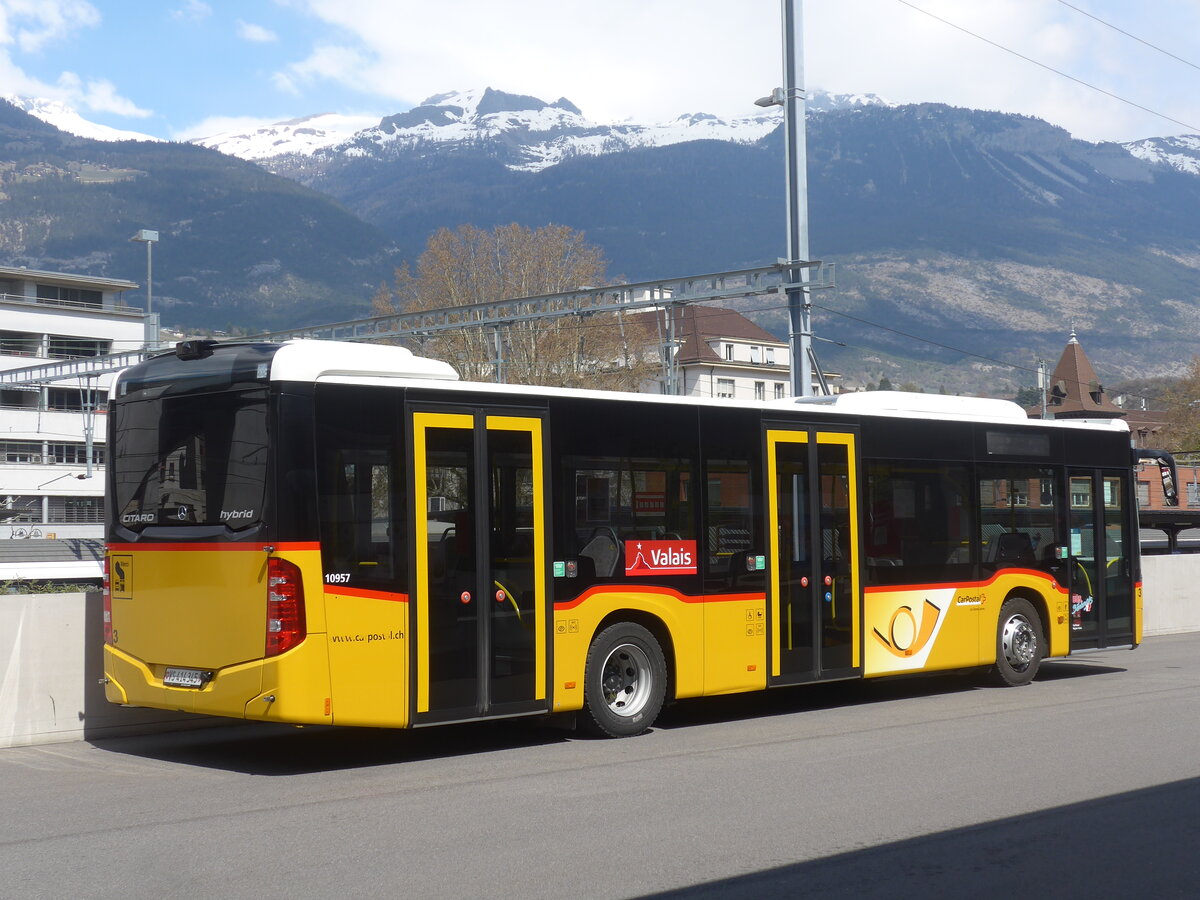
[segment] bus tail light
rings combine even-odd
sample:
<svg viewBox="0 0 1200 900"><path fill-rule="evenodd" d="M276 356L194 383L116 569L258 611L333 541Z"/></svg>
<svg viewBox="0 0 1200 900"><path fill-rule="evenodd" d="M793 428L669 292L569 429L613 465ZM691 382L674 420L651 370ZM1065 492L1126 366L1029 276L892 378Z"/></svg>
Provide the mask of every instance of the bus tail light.
<svg viewBox="0 0 1200 900"><path fill-rule="evenodd" d="M268 561L267 626L265 657L276 656L298 645L306 636L306 624L303 587L300 569L294 563L271 556Z"/></svg>
<svg viewBox="0 0 1200 900"><path fill-rule="evenodd" d="M112 608L110 582L110 562L109 557L105 555L103 566L102 595L102 609L104 642L107 646L113 644Z"/></svg>

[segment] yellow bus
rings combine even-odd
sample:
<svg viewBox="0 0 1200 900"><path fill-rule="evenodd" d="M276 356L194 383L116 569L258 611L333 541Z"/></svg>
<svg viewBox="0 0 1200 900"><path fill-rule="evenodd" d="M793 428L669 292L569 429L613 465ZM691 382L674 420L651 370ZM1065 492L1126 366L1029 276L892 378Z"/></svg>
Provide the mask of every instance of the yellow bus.
<svg viewBox="0 0 1200 900"><path fill-rule="evenodd" d="M510 716L577 715L580 724L601 735L632 736L649 728L667 701L806 683L979 667L1009 686L1028 683L1043 658L1140 643L1142 605L1129 431L1123 422L1032 421L1007 401L884 392L753 403L458 382L452 367L396 348L334 342L228 343L189 341L121 373L111 396L104 654L106 697L114 703L275 722L400 728Z"/></svg>

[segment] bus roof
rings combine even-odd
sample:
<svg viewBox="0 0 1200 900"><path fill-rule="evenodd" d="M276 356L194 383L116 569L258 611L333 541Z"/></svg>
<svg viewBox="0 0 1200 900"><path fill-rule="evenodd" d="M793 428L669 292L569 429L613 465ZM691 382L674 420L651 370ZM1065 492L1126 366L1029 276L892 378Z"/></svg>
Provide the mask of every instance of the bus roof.
<svg viewBox="0 0 1200 900"><path fill-rule="evenodd" d="M944 417L998 420L1010 419L1018 421L1029 419L1024 410L1012 401L997 399L895 391L866 391L823 397L794 398L785 402L789 405L814 405L831 407L840 411L869 414L917 413Z"/></svg>
<svg viewBox="0 0 1200 900"><path fill-rule="evenodd" d="M728 405L729 401L712 398L668 396L607 391L458 381L458 375L447 362L416 356L406 348L353 342L314 340L293 340L282 343L271 364L271 381L322 381L387 384L397 379L435 382L428 386L450 390L505 394L533 394L549 396L570 396L703 405ZM1009 400L893 391L867 391L824 397L793 398L765 401L739 401L741 406L783 410L809 408L842 415L956 420L1070 427L1088 427L1116 431L1129 431L1125 420L1070 419L1045 420L1029 418L1020 406Z"/></svg>
<svg viewBox="0 0 1200 900"><path fill-rule="evenodd" d="M412 378L443 380L458 380L458 374L448 363L415 355L407 348L392 346L336 341L298 339L284 342L271 360L270 380L311 381L338 375L369 375L377 377Z"/></svg>
<svg viewBox="0 0 1200 900"><path fill-rule="evenodd" d="M912 418L933 418L969 421L1004 422L1049 425L1061 427L1097 427L1115 431L1128 432L1128 423L1123 419L1031 419L1023 408L1010 400L895 391L864 391L824 397L792 398L770 402L769 406L791 408L810 406L834 412L858 415L890 416Z"/></svg>

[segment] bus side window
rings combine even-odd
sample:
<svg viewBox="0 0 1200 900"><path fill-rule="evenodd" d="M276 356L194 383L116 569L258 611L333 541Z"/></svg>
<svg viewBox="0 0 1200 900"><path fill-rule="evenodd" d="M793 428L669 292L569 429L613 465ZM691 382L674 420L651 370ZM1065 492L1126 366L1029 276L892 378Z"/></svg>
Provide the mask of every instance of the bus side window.
<svg viewBox="0 0 1200 900"><path fill-rule="evenodd" d="M636 578L662 579L683 593L698 591L701 566L698 530L700 457L697 408L666 403L620 402L616 400L583 398L576 400L552 400L550 407L557 471L558 496L555 520L555 554L574 574L554 581L558 599L574 598L591 583L627 583L636 576L626 574L627 567L639 569ZM673 552L690 556L690 563L663 574L654 574L654 567L638 556Z"/></svg>
<svg viewBox="0 0 1200 900"><path fill-rule="evenodd" d="M638 540L659 541L695 540L693 482L689 463L683 459L565 458L564 467L567 484L573 488L573 515L574 555L583 565L580 575L592 575L599 580L625 577L625 542Z"/></svg>
<svg viewBox="0 0 1200 900"><path fill-rule="evenodd" d="M1059 476L1052 468L1023 465L980 466L979 488L981 561L986 570L1006 568L1035 568L1049 569L1058 564L1059 548L1062 543L1063 524L1057 503Z"/></svg>
<svg viewBox="0 0 1200 900"><path fill-rule="evenodd" d="M397 533L404 517L396 510L391 420L377 411L367 416L361 397L354 403L332 387L326 392L318 392L317 470L321 544L325 582L332 584L379 583L390 586L398 577L395 548L404 536Z"/></svg>
<svg viewBox="0 0 1200 900"><path fill-rule="evenodd" d="M754 497L752 489L752 468L748 460L710 460L705 467L706 480L704 496L704 582L706 591L761 589L765 579L765 571L757 568L756 557L760 555Z"/></svg>
<svg viewBox="0 0 1200 900"><path fill-rule="evenodd" d="M970 576L973 517L969 497L969 477L967 467L869 462L867 466L867 508L868 524L864 536L868 584L884 584L955 581Z"/></svg>
<svg viewBox="0 0 1200 900"><path fill-rule="evenodd" d="M327 574L349 575L352 581L362 577L374 579L392 577L391 523L392 519L390 471L384 452L361 450L341 450L327 466L318 468L322 477L321 491L322 546Z"/></svg>

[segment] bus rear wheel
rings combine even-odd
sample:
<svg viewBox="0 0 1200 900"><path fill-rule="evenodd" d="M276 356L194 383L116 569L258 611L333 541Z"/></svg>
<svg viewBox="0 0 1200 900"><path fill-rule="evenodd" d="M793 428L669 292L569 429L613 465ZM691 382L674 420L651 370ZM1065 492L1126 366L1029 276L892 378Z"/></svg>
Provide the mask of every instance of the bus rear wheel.
<svg viewBox="0 0 1200 900"><path fill-rule="evenodd" d="M664 655L658 642L648 630L634 623L620 622L608 627L595 637L587 654L584 685L585 728L594 734L611 737L625 737L640 734L649 729L657 717L664 703L666 690L666 667Z"/></svg>
<svg viewBox="0 0 1200 900"><path fill-rule="evenodd" d="M996 663L992 673L994 681L1005 686L1018 686L1030 683L1035 676L1045 653L1044 634L1038 614L1032 603L1025 598L1015 597L1007 600L1002 606L997 626L996 649Z"/></svg>

